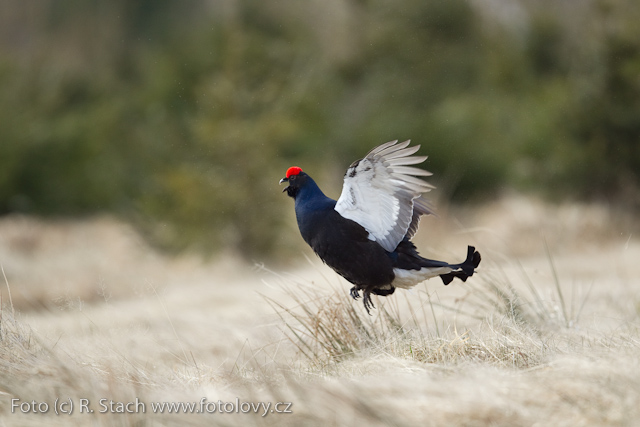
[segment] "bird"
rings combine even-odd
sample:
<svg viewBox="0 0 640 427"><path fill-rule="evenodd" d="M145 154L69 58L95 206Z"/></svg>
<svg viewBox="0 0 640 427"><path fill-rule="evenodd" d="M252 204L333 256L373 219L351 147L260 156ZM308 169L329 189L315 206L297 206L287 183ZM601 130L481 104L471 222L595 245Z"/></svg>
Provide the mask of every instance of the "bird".
<svg viewBox="0 0 640 427"><path fill-rule="evenodd" d="M337 201L325 195L313 179L298 166L289 167L280 182L289 184L281 191L294 199L295 213L299 230L304 241L309 245L322 261L353 285L349 294L356 301L363 292L363 304L367 313L371 315L370 309L375 308L370 294L386 297L394 293L396 288L408 289L428 279L438 276L446 286L455 278L465 281L473 275L481 260L480 253L472 246L468 246L465 262L456 264L421 257L411 239L417 231L421 215L434 214L429 201L422 195L434 187L418 177L431 176L430 172L414 166L425 161L428 156L414 156L421 145L410 146L410 140L399 143L396 139L371 149L365 157L352 163L345 173L342 191Z"/></svg>

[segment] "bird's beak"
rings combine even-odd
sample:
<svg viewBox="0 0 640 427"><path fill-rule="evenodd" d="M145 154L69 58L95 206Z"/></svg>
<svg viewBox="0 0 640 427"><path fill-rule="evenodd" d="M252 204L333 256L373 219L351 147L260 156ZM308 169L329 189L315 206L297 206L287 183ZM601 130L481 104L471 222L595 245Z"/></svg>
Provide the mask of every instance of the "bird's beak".
<svg viewBox="0 0 640 427"><path fill-rule="evenodd" d="M285 177L286 178L282 178L279 182L279 184L282 184L284 182L288 182L289 180L289 179ZM284 188L282 192L284 192L289 188L288 186Z"/></svg>

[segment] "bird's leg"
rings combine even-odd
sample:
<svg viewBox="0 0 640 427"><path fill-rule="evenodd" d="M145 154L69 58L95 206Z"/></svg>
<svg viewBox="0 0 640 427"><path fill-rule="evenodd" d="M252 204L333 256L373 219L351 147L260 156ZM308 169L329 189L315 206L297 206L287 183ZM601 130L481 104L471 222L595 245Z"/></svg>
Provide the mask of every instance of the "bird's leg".
<svg viewBox="0 0 640 427"><path fill-rule="evenodd" d="M358 290L356 286L353 286L350 290L350 294L353 299L356 300L359 298L360 298L359 289Z"/></svg>
<svg viewBox="0 0 640 427"><path fill-rule="evenodd" d="M370 311L370 307L375 309L374 303L373 305L370 295L370 291L366 290L364 290L363 295L363 303L366 310L369 315L371 315Z"/></svg>

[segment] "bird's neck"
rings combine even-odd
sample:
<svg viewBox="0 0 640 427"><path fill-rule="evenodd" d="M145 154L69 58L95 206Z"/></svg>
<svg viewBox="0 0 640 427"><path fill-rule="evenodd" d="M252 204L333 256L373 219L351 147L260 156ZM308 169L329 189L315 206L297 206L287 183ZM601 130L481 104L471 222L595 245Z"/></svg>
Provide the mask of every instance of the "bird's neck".
<svg viewBox="0 0 640 427"><path fill-rule="evenodd" d="M300 188L295 198L295 208L297 213L300 210L313 210L332 209L335 205L336 201L326 196L312 179L308 177L308 180L303 187Z"/></svg>
<svg viewBox="0 0 640 427"><path fill-rule="evenodd" d="M295 210L298 226L303 239L314 248L314 242L318 234L323 228L319 225L326 223L326 219L330 217L330 213L335 207L336 201L326 196L315 183L310 178L303 187L300 187L295 199Z"/></svg>

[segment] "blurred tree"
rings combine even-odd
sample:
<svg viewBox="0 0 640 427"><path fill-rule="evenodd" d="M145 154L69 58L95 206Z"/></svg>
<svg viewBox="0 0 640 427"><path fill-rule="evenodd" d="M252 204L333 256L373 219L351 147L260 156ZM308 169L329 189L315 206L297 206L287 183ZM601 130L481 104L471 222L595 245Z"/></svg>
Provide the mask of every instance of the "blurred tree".
<svg viewBox="0 0 640 427"><path fill-rule="evenodd" d="M508 185L558 196L605 197L638 206L640 159L640 36L637 24L640 6L633 0L601 0L572 7L552 1L510 3L509 9L492 8L492 2L404 0L400 2L337 0L258 2L253 0L97 2L43 0L35 4L3 3L0 9L0 213L23 212L45 215L76 215L110 211L134 221L153 241L166 248L233 248L250 258L276 255L284 247L281 230L292 221L290 203L284 200L276 183L287 166L297 162L324 182L328 193L337 197L344 168L375 145L395 138L411 138L422 145L439 190L459 201L490 197ZM498 14L515 8L517 15Z"/></svg>
<svg viewBox="0 0 640 427"><path fill-rule="evenodd" d="M579 191L583 197L595 194L606 196L611 201L621 201L640 209L640 195L638 191L640 184L640 28L637 23L640 18L640 5L636 2L605 1L594 10L594 19L602 25L597 46L595 69L584 70L581 77L589 79L590 87L587 93L577 92L570 114L571 121L569 129L580 152L568 165L567 169L573 176L568 185Z"/></svg>

